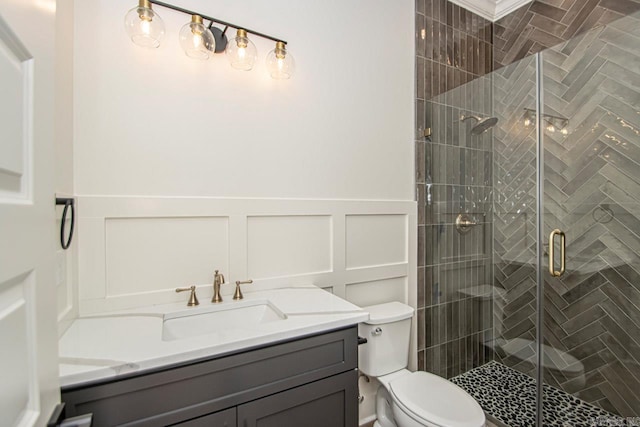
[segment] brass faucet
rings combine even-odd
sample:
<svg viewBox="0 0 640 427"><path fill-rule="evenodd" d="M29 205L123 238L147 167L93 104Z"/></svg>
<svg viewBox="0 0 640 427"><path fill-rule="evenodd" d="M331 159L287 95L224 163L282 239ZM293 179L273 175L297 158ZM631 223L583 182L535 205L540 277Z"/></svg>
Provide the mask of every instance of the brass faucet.
<svg viewBox="0 0 640 427"><path fill-rule="evenodd" d="M241 300L243 299L243 295L240 288L240 285L245 284L252 284L254 280L248 279L250 280L242 281L236 281L236 289L235 293L233 297L234 300Z"/></svg>
<svg viewBox="0 0 640 427"><path fill-rule="evenodd" d="M220 294L220 286L225 283L225 279L223 274L219 273L219 271L215 269L213 284L214 292L213 297L211 301L213 303L219 303L223 301L223 300Z"/></svg>
<svg viewBox="0 0 640 427"><path fill-rule="evenodd" d="M196 295L196 287L197 286L193 285L192 286L184 288L179 288L175 289L176 293L188 291L191 291L189 299L187 306L195 306L199 305L199 302Z"/></svg>

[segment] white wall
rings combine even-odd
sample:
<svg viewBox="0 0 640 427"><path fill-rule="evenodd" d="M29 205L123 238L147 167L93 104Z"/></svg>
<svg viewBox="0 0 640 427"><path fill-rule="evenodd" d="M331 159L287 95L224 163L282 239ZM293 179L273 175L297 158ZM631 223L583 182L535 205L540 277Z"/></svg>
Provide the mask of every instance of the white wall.
<svg viewBox="0 0 640 427"><path fill-rule="evenodd" d="M223 55L202 63L187 58L179 48L177 33L189 16L156 6L168 29L161 48L149 51L132 44L123 30L123 16L137 2L133 0L86 0L76 2L75 39L75 191L81 195L141 195L413 200L413 1L343 1L301 2L290 0L201 2L194 0L177 0L173 3L287 39L297 64L296 76L287 82L270 79L263 62L273 43L253 36L259 52L258 64L250 73L232 69Z"/></svg>

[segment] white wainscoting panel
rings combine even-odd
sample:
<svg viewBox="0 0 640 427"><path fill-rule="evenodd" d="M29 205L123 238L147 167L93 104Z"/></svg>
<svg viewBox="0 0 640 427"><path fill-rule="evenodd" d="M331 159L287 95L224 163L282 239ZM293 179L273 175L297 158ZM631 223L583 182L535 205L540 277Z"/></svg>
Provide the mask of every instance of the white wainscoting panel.
<svg viewBox="0 0 640 427"><path fill-rule="evenodd" d="M366 306L385 303L391 301L399 301L403 302L407 301L407 276L366 282L354 283L346 284L346 299L359 306Z"/></svg>
<svg viewBox="0 0 640 427"><path fill-rule="evenodd" d="M32 272L0 284L0 342L3 343L0 353L0 375L5 390L11 390L11 394L0 396L0 419L4 420L11 425L20 425L19 420L30 419L38 408L38 391L33 361L28 360L35 354L35 333L33 329L34 321L30 316L34 316L25 293L32 292L33 281Z"/></svg>
<svg viewBox="0 0 640 427"><path fill-rule="evenodd" d="M10 200L15 199L24 199L29 197L31 174L30 168L32 152L32 124L33 60L26 49L4 22L0 21L0 82L0 114L2 118L2 126L0 126L0 189L0 199Z"/></svg>
<svg viewBox="0 0 640 427"><path fill-rule="evenodd" d="M181 287L212 281L214 268L228 272L229 257L228 219L224 217L195 218L190 216L179 218L111 218L106 220L106 297L122 296L164 290L173 290L177 287Z"/></svg>
<svg viewBox="0 0 640 427"><path fill-rule="evenodd" d="M401 263L407 263L408 247L408 215L348 215L346 221L346 269L351 269Z"/></svg>
<svg viewBox="0 0 640 427"><path fill-rule="evenodd" d="M295 215L285 216L252 216L247 218L247 240L248 244L247 265L247 272L249 278L268 278L292 276L324 272L330 272L332 268L332 237L331 216Z"/></svg>
<svg viewBox="0 0 640 427"><path fill-rule="evenodd" d="M77 199L78 209L78 222L76 223L77 231L74 238L78 246L78 291L80 301L94 301L101 305L105 301L106 295L106 277L105 236L106 232L105 227L105 217L93 217L83 216L82 200ZM79 308L82 309L84 304L81 302Z"/></svg>
<svg viewBox="0 0 640 427"><path fill-rule="evenodd" d="M174 287L196 284L200 302L207 304L211 297L213 270L220 269L229 284L222 287L221 294L229 299L234 290L233 281L253 278L254 284L244 290L273 288L294 284L313 284L360 305L396 300L416 306L416 269L417 232L416 203L409 201L314 200L280 199L234 199L191 197L153 197L79 196L78 201L78 274L81 315L186 300L187 295L174 293Z"/></svg>

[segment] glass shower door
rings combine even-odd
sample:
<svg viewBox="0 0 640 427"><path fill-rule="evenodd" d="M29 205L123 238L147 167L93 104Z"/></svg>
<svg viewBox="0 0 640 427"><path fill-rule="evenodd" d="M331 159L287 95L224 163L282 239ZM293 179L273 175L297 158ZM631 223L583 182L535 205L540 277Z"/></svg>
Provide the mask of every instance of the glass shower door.
<svg viewBox="0 0 640 427"><path fill-rule="evenodd" d="M594 425L615 425L616 417L640 417L640 14L635 14L578 36L563 44L538 54L542 73L542 107L537 117L540 128L543 153L542 231L544 244L542 249L543 279L543 342L541 363L544 382L543 405L544 425L556 425L561 420L570 424L574 413L583 414ZM529 118L536 120L534 111Z"/></svg>
<svg viewBox="0 0 640 427"><path fill-rule="evenodd" d="M494 207L493 224L494 252L493 257L494 291L493 295L495 371L501 378L495 392L501 403L490 409L500 421L511 426L534 426L536 422L537 393L536 382L538 371L538 308L539 304L537 278L540 264L537 256L538 244L538 189L536 108L538 96L536 57L530 56L492 73L494 93L494 115L499 120L493 132Z"/></svg>
<svg viewBox="0 0 640 427"><path fill-rule="evenodd" d="M425 343L427 368L448 377L471 393L491 416L510 426L571 426L640 425L640 328L640 12L580 35L554 48L523 59L431 100L427 108L435 134L425 148L427 160L426 241L435 245L426 247L428 279ZM486 99L485 83L491 83L491 107L479 109L472 104ZM462 213L470 216L471 232L460 232L457 217ZM462 331L474 332L474 341L461 343ZM467 358L477 353L476 342L485 347L483 358ZM480 318L474 313L489 313L492 319ZM447 370L435 370L445 359ZM472 266L472 274L459 273Z"/></svg>

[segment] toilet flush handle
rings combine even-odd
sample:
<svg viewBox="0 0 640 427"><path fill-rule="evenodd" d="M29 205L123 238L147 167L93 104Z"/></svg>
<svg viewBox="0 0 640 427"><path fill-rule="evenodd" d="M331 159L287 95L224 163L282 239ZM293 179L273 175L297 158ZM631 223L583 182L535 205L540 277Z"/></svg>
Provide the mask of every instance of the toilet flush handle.
<svg viewBox="0 0 640 427"><path fill-rule="evenodd" d="M382 334L382 329L379 327L378 327L370 333L374 336L378 336Z"/></svg>

